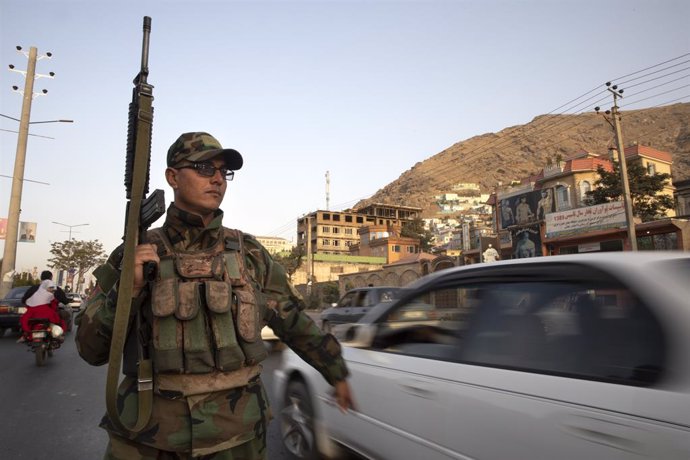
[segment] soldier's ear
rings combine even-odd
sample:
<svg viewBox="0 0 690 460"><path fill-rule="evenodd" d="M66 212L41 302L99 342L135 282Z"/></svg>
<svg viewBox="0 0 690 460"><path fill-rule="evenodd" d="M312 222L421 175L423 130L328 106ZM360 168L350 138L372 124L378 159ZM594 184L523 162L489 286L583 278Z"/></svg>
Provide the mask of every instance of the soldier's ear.
<svg viewBox="0 0 690 460"><path fill-rule="evenodd" d="M177 189L178 186L177 181L177 175L178 171L176 169L168 167L165 171L165 174L166 180L169 186L174 189Z"/></svg>

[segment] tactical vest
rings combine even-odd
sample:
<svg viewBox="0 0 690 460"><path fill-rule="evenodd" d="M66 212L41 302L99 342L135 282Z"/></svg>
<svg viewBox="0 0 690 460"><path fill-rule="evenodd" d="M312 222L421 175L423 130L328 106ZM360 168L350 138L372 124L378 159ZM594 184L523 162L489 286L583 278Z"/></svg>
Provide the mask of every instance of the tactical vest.
<svg viewBox="0 0 690 460"><path fill-rule="evenodd" d="M158 245L160 259L158 280L153 284L151 292L152 327L152 347L154 372L164 374L202 374L220 371L231 372L246 366L253 366L267 357L267 352L261 339L262 309L257 301L257 294L245 264L242 233L236 230L223 229L223 236L214 247L199 251L176 251L161 228L148 231L147 240Z"/></svg>

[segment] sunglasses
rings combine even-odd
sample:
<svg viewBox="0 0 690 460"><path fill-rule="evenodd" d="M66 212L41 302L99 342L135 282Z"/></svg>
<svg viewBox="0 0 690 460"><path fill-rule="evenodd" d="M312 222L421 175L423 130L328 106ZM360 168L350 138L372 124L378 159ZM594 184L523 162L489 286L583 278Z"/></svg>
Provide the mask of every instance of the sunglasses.
<svg viewBox="0 0 690 460"><path fill-rule="evenodd" d="M176 169L193 169L200 175L204 177L213 177L218 170L222 177L227 181L232 181L234 177L234 173L235 172L224 166L218 167L213 166L213 164L205 162L193 162L193 163L176 167Z"/></svg>

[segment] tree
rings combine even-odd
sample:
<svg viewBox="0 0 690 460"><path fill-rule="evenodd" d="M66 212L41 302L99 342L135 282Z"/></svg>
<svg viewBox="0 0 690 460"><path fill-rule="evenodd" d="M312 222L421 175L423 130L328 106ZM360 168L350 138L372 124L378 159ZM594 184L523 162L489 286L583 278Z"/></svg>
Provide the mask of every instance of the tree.
<svg viewBox="0 0 690 460"><path fill-rule="evenodd" d="M60 242L52 242L50 251L53 257L47 261L49 267L60 270L73 270L79 283L82 280L84 275L90 270L104 263L106 259L106 254L101 243L97 240L89 241L82 241L73 239Z"/></svg>
<svg viewBox="0 0 690 460"><path fill-rule="evenodd" d="M301 266L303 254L299 247L295 246L288 252L282 252L273 256L274 261L282 265L286 272L290 281L292 281L292 277L299 268Z"/></svg>
<svg viewBox="0 0 690 460"><path fill-rule="evenodd" d="M632 203L633 215L640 218L643 222L654 220L665 216L665 211L674 207L673 199L669 196L661 193L672 175L665 173L648 174L647 170L638 162L634 162L627 165L628 178ZM585 204L592 205L621 200L623 194L621 185L620 166L618 162L614 162L613 172L606 171L601 165L597 169L600 178L595 181L593 190L586 192Z"/></svg>
<svg viewBox="0 0 690 460"><path fill-rule="evenodd" d="M404 237L415 238L420 240L420 250L423 252L429 252L431 249L434 236L432 232L425 227L424 221L420 217L416 217L411 221L403 225L401 232L401 236Z"/></svg>

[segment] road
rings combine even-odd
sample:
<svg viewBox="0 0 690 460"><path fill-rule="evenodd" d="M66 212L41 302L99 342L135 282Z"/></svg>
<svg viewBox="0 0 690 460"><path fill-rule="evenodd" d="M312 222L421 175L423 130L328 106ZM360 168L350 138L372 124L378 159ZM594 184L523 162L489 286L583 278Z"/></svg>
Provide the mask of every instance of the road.
<svg viewBox="0 0 690 460"><path fill-rule="evenodd" d="M36 367L34 357L25 345L14 343L19 336L8 331L0 340L0 425L0 457L8 459L52 460L56 459L91 460L102 458L107 441L107 434L97 426L105 411L104 390L107 370L105 366L93 367L84 362L78 355L74 341L74 332L68 335L65 342L43 368ZM280 441L278 422L274 419L268 428L268 459L283 460L287 457ZM263 379L272 404L274 397L272 391L272 373L280 361L280 353L272 353L264 363ZM279 408L275 403L271 406L276 419Z"/></svg>

